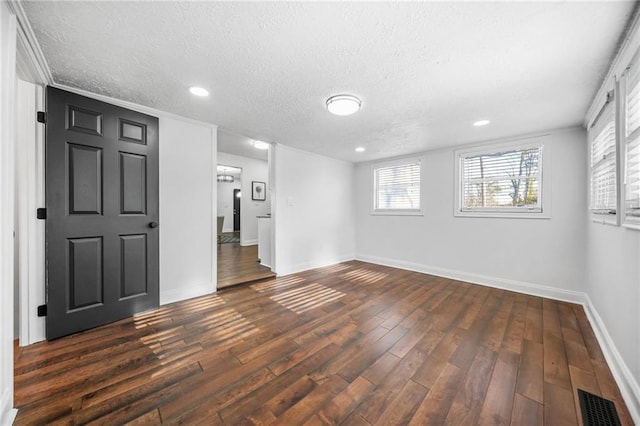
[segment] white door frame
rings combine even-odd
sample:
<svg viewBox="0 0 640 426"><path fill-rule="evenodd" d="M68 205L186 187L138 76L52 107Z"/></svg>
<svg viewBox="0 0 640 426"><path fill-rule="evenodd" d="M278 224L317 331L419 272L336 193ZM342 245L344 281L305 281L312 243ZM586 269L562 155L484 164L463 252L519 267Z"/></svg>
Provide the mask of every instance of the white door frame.
<svg viewBox="0 0 640 426"><path fill-rule="evenodd" d="M16 100L16 149L17 153L16 172L18 193L16 199L18 210L16 237L19 243L19 250L17 254L19 289L19 346L25 346L45 339L45 317L37 317L37 306L45 304L45 221L36 218L36 209L44 206L44 125L36 122L36 111L44 111L44 92L43 87L19 80L17 85Z"/></svg>
<svg viewBox="0 0 640 426"><path fill-rule="evenodd" d="M53 84L53 78L25 14L20 2L6 2L17 18L16 39L16 65L18 78L22 80L16 83L16 161L16 173L18 193L16 199L18 211L16 230L19 250L16 255L18 265L19 313L19 346L25 346L45 339L45 319L37 316L37 307L45 303L46 286L45 269L45 221L36 219L36 208L45 207L44 190L45 181L44 172L44 125L36 122L36 112L45 109L44 86Z"/></svg>

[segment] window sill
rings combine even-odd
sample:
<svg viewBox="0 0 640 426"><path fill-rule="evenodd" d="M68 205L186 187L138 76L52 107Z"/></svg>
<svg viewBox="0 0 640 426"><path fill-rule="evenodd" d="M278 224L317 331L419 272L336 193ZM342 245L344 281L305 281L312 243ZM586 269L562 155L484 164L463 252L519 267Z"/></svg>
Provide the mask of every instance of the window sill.
<svg viewBox="0 0 640 426"><path fill-rule="evenodd" d="M455 217L467 217L486 218L509 219L551 219L551 215L549 213L535 212L523 212L519 213L499 212L481 212L457 211L453 213Z"/></svg>
<svg viewBox="0 0 640 426"><path fill-rule="evenodd" d="M624 228L632 230L636 230L640 231L640 223L636 222L626 222L621 225Z"/></svg>
<svg viewBox="0 0 640 426"><path fill-rule="evenodd" d="M370 215L377 216L424 216L423 212L421 211L372 211L371 210Z"/></svg>
<svg viewBox="0 0 640 426"><path fill-rule="evenodd" d="M619 226L619 225L616 218L615 217L607 219L603 218L605 217L592 216L592 222L596 224L610 226Z"/></svg>

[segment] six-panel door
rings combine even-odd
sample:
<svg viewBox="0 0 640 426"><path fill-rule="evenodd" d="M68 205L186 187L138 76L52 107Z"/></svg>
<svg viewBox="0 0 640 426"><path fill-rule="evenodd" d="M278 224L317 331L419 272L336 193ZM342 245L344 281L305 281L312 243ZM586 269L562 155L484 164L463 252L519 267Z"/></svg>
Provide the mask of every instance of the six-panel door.
<svg viewBox="0 0 640 426"><path fill-rule="evenodd" d="M46 158L46 202L47 316L46 320L47 338L52 339L114 321L158 306L158 257L159 249L158 226L158 119L150 116L61 90L49 87L47 93Z"/></svg>

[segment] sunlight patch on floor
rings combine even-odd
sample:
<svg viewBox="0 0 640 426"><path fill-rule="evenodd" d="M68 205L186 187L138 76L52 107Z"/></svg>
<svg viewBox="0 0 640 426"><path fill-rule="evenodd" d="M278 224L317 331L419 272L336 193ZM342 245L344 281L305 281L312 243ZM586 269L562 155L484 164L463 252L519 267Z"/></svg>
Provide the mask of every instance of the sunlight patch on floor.
<svg viewBox="0 0 640 426"><path fill-rule="evenodd" d="M376 272L369 270L360 268L346 273L341 275L341 277L350 281L358 283L371 284L383 279L389 275L381 272Z"/></svg>
<svg viewBox="0 0 640 426"><path fill-rule="evenodd" d="M288 276L290 277L280 278L262 283L251 285L251 288L259 292L263 292L271 290L277 290L283 288L289 287L305 281L305 279L301 277L297 276Z"/></svg>
<svg viewBox="0 0 640 426"><path fill-rule="evenodd" d="M270 297L273 300L288 309L298 314L314 309L339 299L346 295L343 293L317 283L314 283L295 289L284 292Z"/></svg>

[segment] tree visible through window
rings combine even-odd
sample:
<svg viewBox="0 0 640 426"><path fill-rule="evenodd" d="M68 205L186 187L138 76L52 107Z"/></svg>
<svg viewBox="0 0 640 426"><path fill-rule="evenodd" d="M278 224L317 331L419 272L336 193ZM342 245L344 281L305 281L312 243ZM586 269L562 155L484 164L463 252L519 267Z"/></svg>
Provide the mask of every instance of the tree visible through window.
<svg viewBox="0 0 640 426"><path fill-rule="evenodd" d="M490 209L515 211L520 210L529 212L534 211L540 211L541 165L541 146L531 147L494 152L466 154L459 157L461 163L462 211L468 211Z"/></svg>

